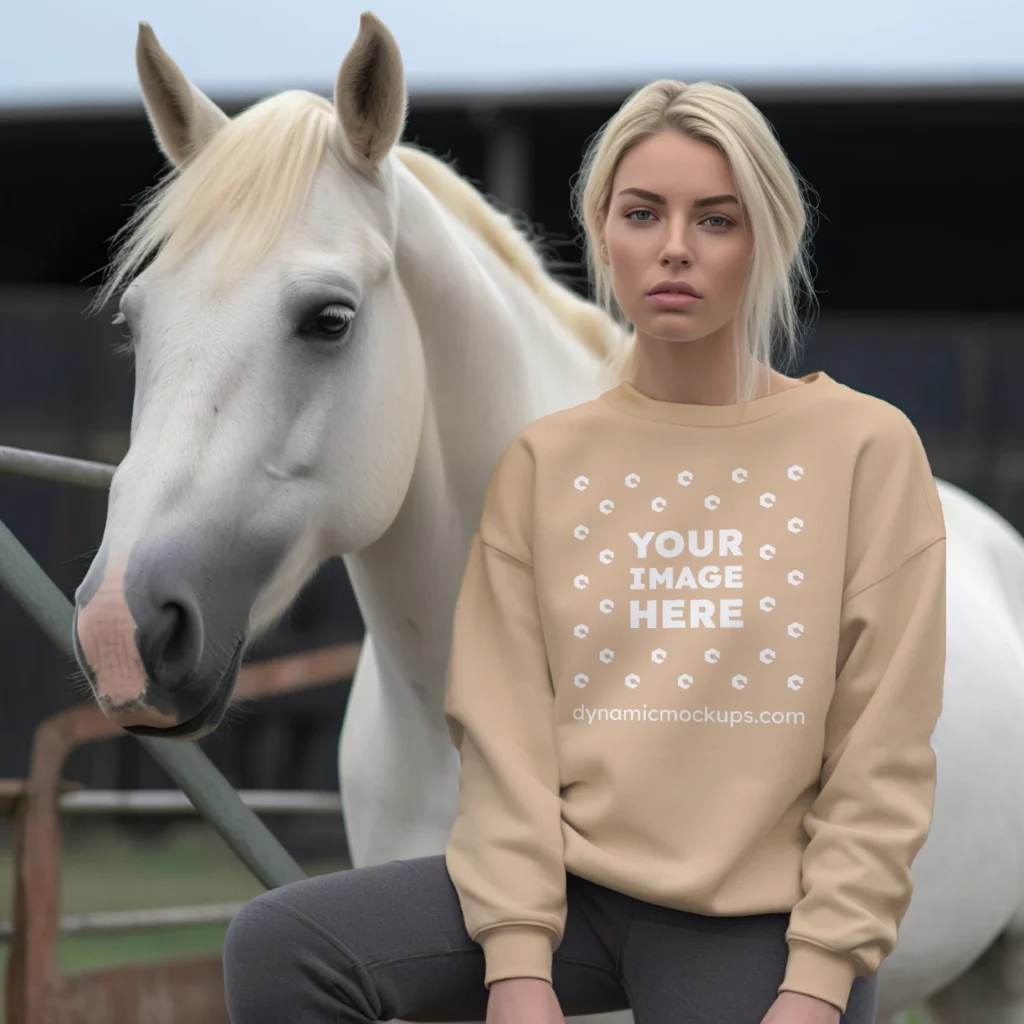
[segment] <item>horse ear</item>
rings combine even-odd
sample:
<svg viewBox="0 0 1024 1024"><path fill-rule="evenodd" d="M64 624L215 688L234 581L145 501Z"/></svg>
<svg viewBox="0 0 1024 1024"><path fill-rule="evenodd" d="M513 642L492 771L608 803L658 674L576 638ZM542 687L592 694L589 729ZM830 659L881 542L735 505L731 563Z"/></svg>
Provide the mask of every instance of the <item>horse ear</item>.
<svg viewBox="0 0 1024 1024"><path fill-rule="evenodd" d="M400 138L405 125L407 98L401 54L393 35L376 16L369 12L361 14L359 34L341 64L334 92L335 107L349 155L357 165L370 170L377 168Z"/></svg>
<svg viewBox="0 0 1024 1024"><path fill-rule="evenodd" d="M225 113L189 81L177 65L163 49L149 24L140 21L136 50L136 65L147 113L159 146L173 164L178 165L199 150L214 133L229 120Z"/></svg>

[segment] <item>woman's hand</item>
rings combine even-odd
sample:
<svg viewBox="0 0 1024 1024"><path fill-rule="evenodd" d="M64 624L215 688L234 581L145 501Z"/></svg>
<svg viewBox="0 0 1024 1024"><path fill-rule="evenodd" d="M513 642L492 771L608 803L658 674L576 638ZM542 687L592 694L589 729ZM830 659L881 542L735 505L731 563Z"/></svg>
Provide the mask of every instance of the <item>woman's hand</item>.
<svg viewBox="0 0 1024 1024"><path fill-rule="evenodd" d="M841 1014L839 1009L833 1004L811 996L789 991L780 993L768 1012L763 1018L761 1024L839 1024Z"/></svg>
<svg viewBox="0 0 1024 1024"><path fill-rule="evenodd" d="M565 1024L565 1020L552 985L544 979L527 977L501 979L492 983L489 990L486 1019L486 1024Z"/></svg>

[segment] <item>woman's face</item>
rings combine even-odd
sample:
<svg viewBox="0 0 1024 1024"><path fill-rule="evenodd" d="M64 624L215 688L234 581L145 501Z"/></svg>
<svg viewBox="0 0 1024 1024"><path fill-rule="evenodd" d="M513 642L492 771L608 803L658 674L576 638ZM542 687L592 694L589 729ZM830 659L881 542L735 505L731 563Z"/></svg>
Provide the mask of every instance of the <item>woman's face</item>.
<svg viewBox="0 0 1024 1024"><path fill-rule="evenodd" d="M623 311L639 335L665 341L691 342L714 334L735 319L746 282L752 248L752 238L727 161L715 146L667 129L641 142L622 159L615 175L608 212L603 226L601 258L610 268L613 292ZM667 289L689 284L696 297Z"/></svg>

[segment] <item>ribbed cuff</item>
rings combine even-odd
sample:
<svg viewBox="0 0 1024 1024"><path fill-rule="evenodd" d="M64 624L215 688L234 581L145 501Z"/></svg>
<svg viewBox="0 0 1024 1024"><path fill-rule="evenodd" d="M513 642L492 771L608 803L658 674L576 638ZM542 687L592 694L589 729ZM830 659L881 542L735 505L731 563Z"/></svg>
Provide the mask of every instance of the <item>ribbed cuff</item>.
<svg viewBox="0 0 1024 1024"><path fill-rule="evenodd" d="M552 982L552 963L555 935L548 929L541 926L516 924L496 927L486 930L477 940L483 949L485 960L485 986L489 987L492 982L513 977L536 977Z"/></svg>
<svg viewBox="0 0 1024 1024"><path fill-rule="evenodd" d="M850 957L827 950L813 944L794 939L789 941L789 953L785 975L779 991L789 990L822 999L838 1007L841 1012L845 1011L852 983L856 975L856 964Z"/></svg>

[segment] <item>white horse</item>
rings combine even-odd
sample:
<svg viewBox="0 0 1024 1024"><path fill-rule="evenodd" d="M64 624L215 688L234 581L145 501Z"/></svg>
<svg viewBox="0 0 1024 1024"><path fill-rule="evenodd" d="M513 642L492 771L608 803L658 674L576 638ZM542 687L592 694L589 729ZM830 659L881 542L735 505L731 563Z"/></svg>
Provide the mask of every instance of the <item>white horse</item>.
<svg viewBox="0 0 1024 1024"><path fill-rule="evenodd" d="M389 32L372 15L363 15L360 33L341 65L332 105L304 92L274 96L231 121L180 72L143 24L137 54L141 86L158 142L179 170L174 182L139 221L114 287L161 249L125 292L121 307L135 338L137 380L130 449L115 476L102 546L76 598L80 610L101 591L111 646L131 642L117 666L148 670L185 736L213 727L224 710L240 645L278 618L318 564L339 554L345 561L367 629L340 742L340 785L353 863L358 866L443 851L456 807L458 767L441 712L452 611L490 472L512 435L537 416L589 399L609 385L601 361L623 343L622 334L603 314L551 280L522 234L443 163L399 143L407 97L399 51ZM949 528L949 651L945 710L936 736L940 773L934 828L916 864L917 889L895 953L883 967L882 1020L940 990L941 1021L1024 1024L1024 1000L1011 969L1024 935L1024 707L1023 700L1024 542L982 505L943 485ZM135 725L160 725L127 698L146 683L121 675L121 697L99 694L102 704L135 708ZM156 587L179 588L178 619L160 620L151 609ZM116 625L127 598L135 621ZM629 1022L631 1014L576 1019Z"/></svg>
<svg viewBox="0 0 1024 1024"><path fill-rule="evenodd" d="M1024 667L1024 540L1005 520L979 501L945 481L937 481L947 528L947 652L943 710L933 740L938 760L938 781L932 830L913 867L915 891L895 950L881 967L881 1007L887 1014L927 1000L929 1019L946 1024L1022 1024L1024 1020Z"/></svg>

